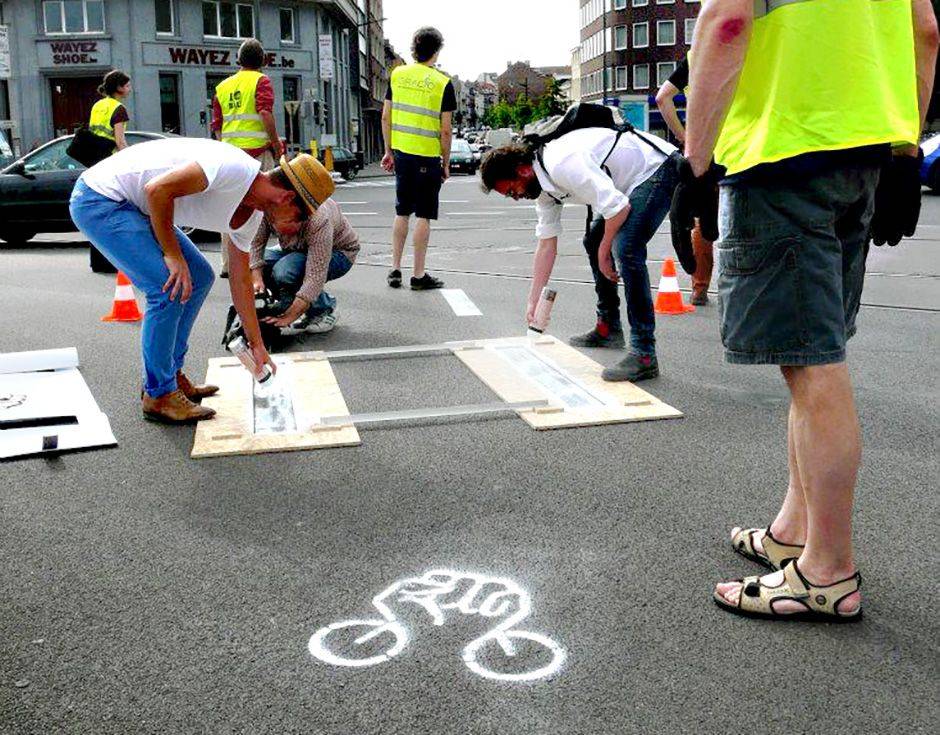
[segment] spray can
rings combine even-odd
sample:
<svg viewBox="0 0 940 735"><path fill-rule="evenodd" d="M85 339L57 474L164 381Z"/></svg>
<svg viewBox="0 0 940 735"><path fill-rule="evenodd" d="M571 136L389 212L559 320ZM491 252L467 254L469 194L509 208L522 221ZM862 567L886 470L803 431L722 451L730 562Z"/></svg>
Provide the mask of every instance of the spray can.
<svg viewBox="0 0 940 735"><path fill-rule="evenodd" d="M556 291L547 287L544 287L536 307L533 321L529 325L529 330L538 334L542 334L547 329L550 319L551 311L557 295Z"/></svg>
<svg viewBox="0 0 940 735"><path fill-rule="evenodd" d="M249 346L244 336L239 335L228 343L228 349L239 359L246 369L250 372L257 382L262 384L269 380L273 374L269 366L266 364L262 366L260 372Z"/></svg>

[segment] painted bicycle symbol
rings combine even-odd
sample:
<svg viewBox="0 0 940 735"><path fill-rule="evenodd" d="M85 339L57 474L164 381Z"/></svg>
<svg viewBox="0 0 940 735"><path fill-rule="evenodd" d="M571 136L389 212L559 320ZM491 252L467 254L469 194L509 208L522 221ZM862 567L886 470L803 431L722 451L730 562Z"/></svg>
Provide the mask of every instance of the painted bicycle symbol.
<svg viewBox="0 0 940 735"><path fill-rule="evenodd" d="M489 679L517 682L532 681L549 676L559 670L566 657L565 650L548 636L514 628L531 613L531 597L511 579L436 569L419 576L396 582L373 598L372 604L383 617L340 621L317 630L310 639L308 649L313 656L328 664L347 667L369 667L390 661L404 650L409 641L409 632L390 608L389 603L413 603L428 612L435 626L445 625L447 613L453 611L463 615L502 620L487 632L465 646L461 655L466 666L476 674ZM526 661L537 660L535 667L520 671L513 659L521 653L523 649ZM508 665L505 672L493 661L502 661ZM352 637L352 644L343 643Z"/></svg>
<svg viewBox="0 0 940 735"><path fill-rule="evenodd" d="M0 408L5 409L15 408L25 403L27 396L24 394L17 394L7 393L5 394L0 394Z"/></svg>

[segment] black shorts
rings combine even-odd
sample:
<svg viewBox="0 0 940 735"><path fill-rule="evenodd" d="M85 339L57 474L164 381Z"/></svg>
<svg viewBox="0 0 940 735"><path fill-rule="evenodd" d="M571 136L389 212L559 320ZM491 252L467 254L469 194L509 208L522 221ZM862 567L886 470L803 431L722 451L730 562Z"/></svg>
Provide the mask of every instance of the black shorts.
<svg viewBox="0 0 940 735"><path fill-rule="evenodd" d="M438 218L439 196L442 183L442 164L440 158L418 156L397 151L393 151L395 165L396 185L396 214L400 216L409 216L413 214L418 217L433 220Z"/></svg>

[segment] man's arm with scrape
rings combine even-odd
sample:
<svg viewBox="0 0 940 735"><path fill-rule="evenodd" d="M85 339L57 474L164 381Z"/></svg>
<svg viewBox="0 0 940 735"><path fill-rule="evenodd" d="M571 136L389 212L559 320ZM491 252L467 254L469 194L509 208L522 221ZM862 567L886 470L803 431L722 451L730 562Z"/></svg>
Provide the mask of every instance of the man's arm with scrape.
<svg viewBox="0 0 940 735"><path fill-rule="evenodd" d="M731 103L745 59L753 23L754 0L706 0L696 22L693 44L695 51L690 70L690 89L709 90L711 94L695 94L691 96L687 109L685 152L695 175L700 177L708 169L723 122Z"/></svg>

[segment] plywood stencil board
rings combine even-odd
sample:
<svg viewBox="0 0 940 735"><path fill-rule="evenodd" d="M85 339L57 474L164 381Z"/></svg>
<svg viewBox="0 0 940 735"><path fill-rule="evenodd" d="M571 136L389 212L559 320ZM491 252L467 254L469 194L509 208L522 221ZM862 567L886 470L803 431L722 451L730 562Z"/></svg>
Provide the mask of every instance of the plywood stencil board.
<svg viewBox="0 0 940 735"><path fill-rule="evenodd" d="M540 395L553 399L553 406L519 410L517 414L532 427L541 430L683 417L682 413L630 382L609 383L601 379L602 366L572 347L549 336L533 339L514 338L482 340L472 348L455 349L456 356L506 402L526 401Z"/></svg>
<svg viewBox="0 0 940 735"><path fill-rule="evenodd" d="M294 430L275 431L255 423L260 420L256 413L252 377L235 357L210 359L206 382L220 386L217 396L204 399L203 404L218 411L214 419L197 423L194 445L191 456L195 458L361 445L358 429L351 426L331 427L320 424L320 416L344 416L350 414L329 363L321 357L306 356L302 353L289 356L275 356L279 373L273 378L292 404L293 419L285 424Z"/></svg>

